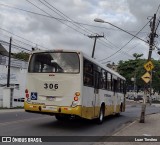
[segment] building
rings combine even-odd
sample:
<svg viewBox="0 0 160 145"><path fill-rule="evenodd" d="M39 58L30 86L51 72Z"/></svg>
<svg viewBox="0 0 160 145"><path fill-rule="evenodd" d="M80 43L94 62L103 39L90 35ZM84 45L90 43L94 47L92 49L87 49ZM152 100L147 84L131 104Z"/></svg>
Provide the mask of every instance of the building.
<svg viewBox="0 0 160 145"><path fill-rule="evenodd" d="M16 107L21 106L22 108L25 94L25 89L26 75L28 64L27 62L20 60L11 58L10 77L10 85L13 89L13 95L11 99L12 105L12 107ZM8 67L8 63L9 57L8 59L9 54L7 50L0 44L0 107L3 107L3 102L4 98L3 91L7 84L7 79Z"/></svg>
<svg viewBox="0 0 160 145"><path fill-rule="evenodd" d="M113 62L112 64L108 63L107 66L108 67L113 70L117 72L117 69L118 65L117 65Z"/></svg>

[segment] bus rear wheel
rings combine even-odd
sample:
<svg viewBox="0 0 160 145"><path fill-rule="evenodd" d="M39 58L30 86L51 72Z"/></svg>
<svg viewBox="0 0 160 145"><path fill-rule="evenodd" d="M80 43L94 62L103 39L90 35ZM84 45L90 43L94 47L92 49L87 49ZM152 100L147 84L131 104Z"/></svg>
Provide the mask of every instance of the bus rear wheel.
<svg viewBox="0 0 160 145"><path fill-rule="evenodd" d="M98 119L97 118L97 123L100 124L102 124L104 119L104 108L105 107L101 106Z"/></svg>
<svg viewBox="0 0 160 145"><path fill-rule="evenodd" d="M70 119L70 115L61 114L57 114L56 113L55 118L59 121L69 120Z"/></svg>
<svg viewBox="0 0 160 145"><path fill-rule="evenodd" d="M123 104L121 103L119 110L118 114L117 112L116 115L118 118L121 114L119 113L123 112Z"/></svg>

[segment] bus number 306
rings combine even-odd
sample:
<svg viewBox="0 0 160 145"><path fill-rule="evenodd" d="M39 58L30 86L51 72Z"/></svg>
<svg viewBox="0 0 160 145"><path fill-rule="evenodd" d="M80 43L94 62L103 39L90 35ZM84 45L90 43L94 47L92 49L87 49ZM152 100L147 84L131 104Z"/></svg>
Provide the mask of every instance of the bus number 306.
<svg viewBox="0 0 160 145"><path fill-rule="evenodd" d="M51 84L53 83L49 84L45 83L44 86L45 89L49 89L47 88L52 89L58 89L58 84Z"/></svg>

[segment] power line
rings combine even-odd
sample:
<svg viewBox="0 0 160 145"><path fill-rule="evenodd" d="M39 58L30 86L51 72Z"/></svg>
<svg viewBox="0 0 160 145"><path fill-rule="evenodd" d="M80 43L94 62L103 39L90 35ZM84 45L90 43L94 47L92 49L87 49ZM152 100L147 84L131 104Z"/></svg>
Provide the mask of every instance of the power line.
<svg viewBox="0 0 160 145"><path fill-rule="evenodd" d="M139 32L136 33L136 35L131 38L128 42L117 51L108 57L101 60L99 61L102 61L111 57L118 53L120 51L130 43L136 36L137 35L138 35L141 30L143 30L148 24L149 22L150 24L151 19L148 23L147 21L147 25L146 23L142 29L141 28Z"/></svg>
<svg viewBox="0 0 160 145"><path fill-rule="evenodd" d="M106 40L110 42L108 43L110 43L115 47L119 49L119 47L114 44L110 41L108 39L104 38ZM121 51L124 52L122 53L128 56L132 57L134 56L132 56L126 52L125 51Z"/></svg>
<svg viewBox="0 0 160 145"><path fill-rule="evenodd" d="M118 55L112 58L111 58L111 60L115 60L115 61L119 59L121 55L121 53L118 54ZM135 48L139 45L139 43L133 46L134 46L127 50L126 52L128 52ZM133 55L130 55L133 58L134 58ZM128 53L127 54L128 54Z"/></svg>
<svg viewBox="0 0 160 145"><path fill-rule="evenodd" d="M27 51L31 52L30 51L32 50L29 50L23 47L12 44L12 47L15 48L21 49ZM1 40L0 40L0 43L6 46L7 46L11 43Z"/></svg>
<svg viewBox="0 0 160 145"><path fill-rule="evenodd" d="M119 47L114 44L107 39L105 37L104 39L110 42L110 46L112 46L112 48L117 48L119 49ZM126 52L121 50L123 54L129 57L132 57L133 59L133 56ZM100 40L99 39L99 41L100 41ZM118 49L116 49L116 50L117 50ZM120 55L120 54L119 53L119 55Z"/></svg>
<svg viewBox="0 0 160 145"><path fill-rule="evenodd" d="M81 25L83 25L93 27L105 29L110 30L116 31L120 31L121 30L111 28L103 27L104 26L99 26L88 24L79 22L67 20L66 18L66 20L64 19L59 18L52 16L50 16L46 15L31 11L20 8L15 7L4 4L2 4L0 3L1 6L7 7L12 9L16 9L22 11L36 15L42 16L45 17L54 19L62 21L70 22L75 23ZM136 31L130 31L126 30L129 32L138 32ZM142 33L149 33L147 32L139 32Z"/></svg>
<svg viewBox="0 0 160 145"><path fill-rule="evenodd" d="M32 47L33 47L33 45L26 43L14 38L13 42L14 41L16 41L24 45L26 45ZM5 37L10 38L10 36L0 33L1 36L2 34L4 38L5 35Z"/></svg>
<svg viewBox="0 0 160 145"><path fill-rule="evenodd" d="M53 11L60 16L66 20L69 20L67 19L71 20L70 24L71 23L75 26L81 29L85 32L86 32L86 30L90 33L95 33L93 32L92 31L88 29L83 26L82 26L79 24L78 24L72 19L59 10L54 6L52 5L54 4L51 4L45 0L44 1L43 3L41 0L39 0L40 2L51 10ZM49 7L44 3L47 3L50 7ZM50 8L51 6L53 8Z"/></svg>
<svg viewBox="0 0 160 145"><path fill-rule="evenodd" d="M15 36L24 40L31 43L39 46L43 48L47 49L49 48L45 48L45 47L38 44L29 40L22 37L11 32L5 29L0 27L0 29ZM19 39L18 41L20 41Z"/></svg>
<svg viewBox="0 0 160 145"><path fill-rule="evenodd" d="M56 20L70 28L75 31L85 36L87 36L87 35L78 30L63 22L59 19L56 19ZM47 12L36 5L28 0L25 0L28 2L32 5L34 6L48 15L52 17L52 15Z"/></svg>
<svg viewBox="0 0 160 145"><path fill-rule="evenodd" d="M157 9L156 14L156 16L158 12L160 7L160 3Z"/></svg>
<svg viewBox="0 0 160 145"><path fill-rule="evenodd" d="M5 6L16 9L28 12L30 13L39 15L44 16L49 18L53 18L58 20L65 21L77 24L82 25L84 25L94 27L102 28L107 29L106 27L103 27L91 25L82 23L76 22L71 19L73 21L70 21L66 19L64 20L65 19L61 19L51 16L45 15L33 12L26 10L25 10L18 8L12 7L7 5L3 5L2 3L3 6ZM117 29L113 29L111 28L108 30L115 30ZM103 41L104 43L106 42L104 41ZM143 33L145 33L144 31ZM30 1L30 3L31 3L31 2ZM93 31L93 33L94 33L94 32ZM84 35L84 34L83 33L83 35ZM124 53L125 53L125 52L124 51ZM128 54L127 53L127 55L128 55ZM0 4L0 5L1 5L1 4Z"/></svg>
<svg viewBox="0 0 160 145"><path fill-rule="evenodd" d="M65 21L66 20L66 21L71 22L73 24L73 23L76 23L76 24L82 24L74 21L74 20L71 19L60 11L54 7L50 3L47 2L49 5L56 9L56 10L60 12L62 15L64 15L64 16L62 16L64 19L60 19ZM42 9L35 5L36 5L30 2L29 0L25 0L34 5L36 7L44 12L50 16L53 16L48 13L46 11L42 10ZM50 9L53 10L55 12L54 10L47 6L46 4L44 4L41 0L39 0L40 2L46 6ZM87 29L89 32L94 33L95 33ZM69 18L71 21L68 20L65 17ZM61 21L58 20L60 23ZM86 29L84 26L83 28L85 28ZM84 34L85 36L87 35ZM64 16L66 16L64 17ZM45 1L46 2L46 1ZM56 12L57 13L57 12ZM60 16L61 16L61 15ZM65 19L65 20L64 20ZM100 43L100 42L99 43Z"/></svg>
<svg viewBox="0 0 160 145"><path fill-rule="evenodd" d="M66 17L69 18L69 20L71 20L71 23L77 27L77 25L74 24L79 24L80 25L80 23L75 22L74 20L65 15L64 13L62 13L62 12L45 0L44 0L48 5L51 6L52 8L49 7L43 2L41 0L39 0L42 4L49 8L50 10L54 11L57 14L66 20L68 20L68 19L65 18ZM86 28L82 26L80 27L78 26L78 28L83 29L81 27L82 27L87 30L89 33L96 33L89 30ZM104 43L107 43L105 41L101 40L101 42L103 41ZM54 8L55 10L51 9ZM128 53L127 55L129 55ZM62 14L62 15L59 15ZM57 11L59 11L57 12ZM58 13L58 12L60 12ZM59 14L59 13L61 13ZM64 15L62 16L62 15ZM56 10L56 11L55 11ZM84 31L84 30L83 31ZM107 40L107 39L106 39ZM100 42L99 42L100 43ZM106 45L105 45L106 46Z"/></svg>
<svg viewBox="0 0 160 145"><path fill-rule="evenodd" d="M71 21L58 18L55 17L42 14L41 14L34 12L22 9L10 6L4 4L0 4L0 5L14 9L15 9L26 12L33 14L42 16L55 19L63 21L71 22ZM72 23L76 23L76 24L89 26L94 27L104 28L108 30L115 30L116 32L116 29L109 28L111 29L104 27L98 26L86 24L77 22L73 21L75 22L72 21ZM37 45L36 43L30 41L25 39L10 32L9 31L2 28L0 28L1 29L4 31L5 31L13 35L23 39ZM108 46L104 44L101 42L101 44L107 47L108 47ZM104 40L103 42L107 44ZM100 43L99 40L98 43ZM43 45L42 47L44 48ZM39 44L38 46L40 46Z"/></svg>

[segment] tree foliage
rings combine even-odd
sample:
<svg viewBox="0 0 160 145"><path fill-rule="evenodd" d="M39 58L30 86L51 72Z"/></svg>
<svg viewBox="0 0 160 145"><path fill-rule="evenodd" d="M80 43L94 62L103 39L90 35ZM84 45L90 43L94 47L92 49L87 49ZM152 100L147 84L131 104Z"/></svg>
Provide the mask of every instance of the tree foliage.
<svg viewBox="0 0 160 145"><path fill-rule="evenodd" d="M135 53L134 52L133 57L135 57L135 59L137 59L143 56L143 54L139 54Z"/></svg>
<svg viewBox="0 0 160 145"><path fill-rule="evenodd" d="M143 56L138 54L134 54L132 55L136 58L133 60L123 61L119 61L118 67L117 69L120 74L126 78L127 90L133 89L134 85L134 81L130 79L134 78L132 79L136 78L136 89L138 92L140 88L141 89L143 90L145 82L144 84L144 82L141 78L146 72L145 68L144 70L144 64L148 61L144 59L140 59L141 56ZM152 60L152 62L154 65L154 69L152 71L153 76L152 79L152 87L155 92L160 92L160 61L156 60ZM150 82L147 84L149 87Z"/></svg>
<svg viewBox="0 0 160 145"><path fill-rule="evenodd" d="M13 57L17 59L22 59L20 60L28 61L29 57L29 54L25 52L21 52L17 53L13 53Z"/></svg>

